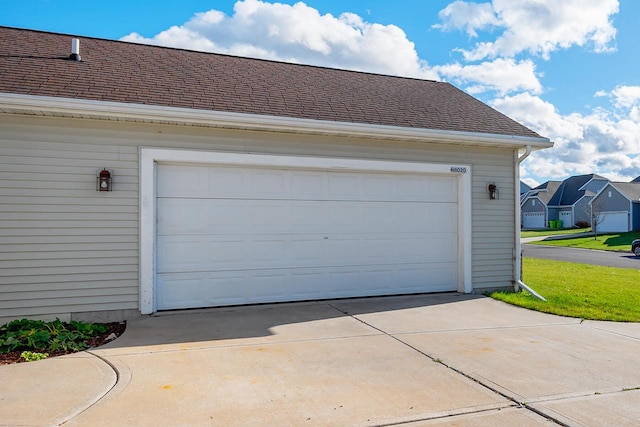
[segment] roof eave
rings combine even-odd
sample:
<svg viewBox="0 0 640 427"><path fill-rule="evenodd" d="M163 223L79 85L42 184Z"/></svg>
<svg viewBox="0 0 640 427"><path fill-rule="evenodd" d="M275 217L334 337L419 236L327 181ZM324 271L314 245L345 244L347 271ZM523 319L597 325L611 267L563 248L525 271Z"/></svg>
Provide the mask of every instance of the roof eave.
<svg viewBox="0 0 640 427"><path fill-rule="evenodd" d="M314 134L409 141L454 143L464 145L473 145L516 148L530 146L534 149L552 148L553 144L548 138L492 134L392 126L317 120L285 117L181 108L139 104L6 93L0 93L0 111L6 113L124 121L198 126L219 128Z"/></svg>

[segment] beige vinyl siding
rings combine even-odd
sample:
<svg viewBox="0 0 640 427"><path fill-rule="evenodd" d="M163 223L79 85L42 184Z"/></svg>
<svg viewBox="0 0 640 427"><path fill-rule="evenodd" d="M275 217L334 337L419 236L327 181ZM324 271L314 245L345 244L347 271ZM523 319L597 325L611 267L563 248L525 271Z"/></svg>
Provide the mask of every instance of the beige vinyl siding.
<svg viewBox="0 0 640 427"><path fill-rule="evenodd" d="M65 316L69 314L105 310L138 310L139 287L138 247L139 233L138 155L140 147L152 147L254 153L470 164L472 168L473 278L474 290L512 286L514 239L514 190L513 150L377 140L228 130L188 126L178 126L79 119L9 115L0 115L0 306L0 318L45 314ZM104 167L114 171L113 193L95 192L95 176ZM495 182L500 192L500 200L489 200L486 185Z"/></svg>
<svg viewBox="0 0 640 427"><path fill-rule="evenodd" d="M513 259L515 248L515 187L513 157L513 152L506 150L491 157L487 156L484 162L474 163L473 172L473 212L472 216L473 274L474 290L482 292L482 288L490 288L511 286L514 275L513 266ZM498 198L490 201L487 186L491 183L495 183L499 192Z"/></svg>
<svg viewBox="0 0 640 427"><path fill-rule="evenodd" d="M19 127L8 126L2 121L0 168L0 319L27 316L35 316L68 318L69 314L89 311L138 309L138 151L136 147L117 146L65 131L65 126L43 127L36 126L43 119L16 117ZM100 193L95 191L95 176L104 167L115 170L114 184L119 189L117 193Z"/></svg>

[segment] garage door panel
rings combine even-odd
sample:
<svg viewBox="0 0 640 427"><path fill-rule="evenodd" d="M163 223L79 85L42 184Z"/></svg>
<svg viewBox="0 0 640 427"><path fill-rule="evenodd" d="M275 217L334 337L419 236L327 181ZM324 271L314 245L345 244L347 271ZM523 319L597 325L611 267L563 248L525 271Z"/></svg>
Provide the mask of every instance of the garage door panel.
<svg viewBox="0 0 640 427"><path fill-rule="evenodd" d="M396 281L396 271L395 266L376 266L369 269L367 269L362 272L361 280L366 281L366 288L368 292L373 295L388 294L393 294L393 285Z"/></svg>
<svg viewBox="0 0 640 427"><path fill-rule="evenodd" d="M163 215L158 215L157 222L157 233L161 235L170 234L198 234L206 220L208 213L202 201L189 199L158 199L158 210Z"/></svg>
<svg viewBox="0 0 640 427"><path fill-rule="evenodd" d="M196 307L301 300L317 298L326 298L328 294L335 298L368 295L380 295L442 291L451 291L451 283L456 281L457 263L426 265L420 264L358 266L340 267L331 271L321 268L312 268L296 270L285 269L249 270L221 272L180 273L158 274L158 309Z"/></svg>
<svg viewBox="0 0 640 427"><path fill-rule="evenodd" d="M457 226L457 205L449 203L440 203L436 204L431 204L426 207L427 211L424 216L425 220L424 225L425 232L436 233L451 230L456 230Z"/></svg>
<svg viewBox="0 0 640 427"><path fill-rule="evenodd" d="M162 273L169 272L204 271L213 270L235 270L245 265L247 239L227 238L210 239L205 236L196 238L177 236L167 236L158 238L158 271Z"/></svg>
<svg viewBox="0 0 640 427"><path fill-rule="evenodd" d="M178 198L172 199L162 198L157 201L158 214L157 219L157 234L161 236L166 235L178 235L193 234L200 235L205 231L209 234L213 233L226 234L233 234L245 231L248 222L246 217L248 210L242 208L243 202L236 200L218 200L214 202L206 199L192 199Z"/></svg>
<svg viewBox="0 0 640 427"><path fill-rule="evenodd" d="M371 200L396 200L396 194L395 177L388 175L373 175L371 176L365 176L361 177L362 183L362 194L364 199Z"/></svg>
<svg viewBox="0 0 640 427"><path fill-rule="evenodd" d="M434 292L450 290L450 284L452 280L457 280L457 266L452 263L443 263L445 264L434 265L428 270L429 276L429 282Z"/></svg>
<svg viewBox="0 0 640 427"><path fill-rule="evenodd" d="M455 229L457 222L457 205L449 203L413 203L401 202L390 204L363 202L269 201L214 200L196 199L158 199L158 235L203 234L228 234L245 233L258 234L347 232L351 233L402 232L436 232L440 230Z"/></svg>
<svg viewBox="0 0 640 427"><path fill-rule="evenodd" d="M202 248L206 246L200 237L194 236L167 236L165 237L158 237L157 242L157 256L158 272L181 271L202 270L204 264L202 255L207 252L202 252Z"/></svg>
<svg viewBox="0 0 640 427"><path fill-rule="evenodd" d="M259 169L251 172L251 185L250 189L252 195L259 194L265 198L281 198L290 194L290 189L288 181L284 171L264 170Z"/></svg>
<svg viewBox="0 0 640 427"><path fill-rule="evenodd" d="M523 213L523 228L544 228L546 224L545 223L545 212L537 212L533 213L529 212L525 212L527 213Z"/></svg>
<svg viewBox="0 0 640 427"><path fill-rule="evenodd" d="M362 200L360 182L356 174L350 173L327 173L328 184L327 189L328 191L326 195L327 200Z"/></svg>
<svg viewBox="0 0 640 427"><path fill-rule="evenodd" d="M326 257L327 263L334 265L357 265L361 259L360 246L361 248L360 241L356 236L334 235L336 236L326 236L326 239L323 238L323 243L324 249L323 253Z"/></svg>
<svg viewBox="0 0 640 427"><path fill-rule="evenodd" d="M179 308L386 294L457 290L458 244L457 178L405 174L340 172L207 166L161 165L158 170L157 237L157 293L158 309Z"/></svg>
<svg viewBox="0 0 640 427"><path fill-rule="evenodd" d="M401 236L393 232L374 236L317 235L309 236L284 235L280 236L260 237L247 235L235 236L158 236L158 256L159 272L173 272L247 269L311 267L317 265L328 267L355 265L371 265L393 263L454 262L457 255L456 234L444 233L437 235L426 233L407 233Z"/></svg>
<svg viewBox="0 0 640 427"><path fill-rule="evenodd" d="M456 177L444 176L378 173L370 173L282 170L254 167L215 166L171 165L160 164L158 168L158 197L227 198L246 199L250 198L279 199L388 201L424 201L456 203L458 198L457 183Z"/></svg>
<svg viewBox="0 0 640 427"><path fill-rule="evenodd" d="M302 237L304 238L292 239L290 243L290 249L291 266L307 266L317 264L319 260L325 259L329 261L326 250L326 243L318 237Z"/></svg>
<svg viewBox="0 0 640 427"><path fill-rule="evenodd" d="M627 212L601 212L598 217L597 231L602 233L607 232L625 232L629 231L629 216Z"/></svg>
<svg viewBox="0 0 640 427"><path fill-rule="evenodd" d="M183 308L197 307L202 305L202 295L205 294L202 285L203 281L202 275L197 273L174 275L168 276L159 274L156 281L156 296L158 309Z"/></svg>
<svg viewBox="0 0 640 427"><path fill-rule="evenodd" d="M572 213L569 211L561 211L559 214L559 218L562 222L562 226L565 227L570 227L573 225L572 222Z"/></svg>
<svg viewBox="0 0 640 427"><path fill-rule="evenodd" d="M427 186L427 191L425 195L426 200L437 202L442 202L457 203L458 199L458 194L457 181L451 177L445 177L439 176L437 177L430 177L425 179Z"/></svg>
<svg viewBox="0 0 640 427"><path fill-rule="evenodd" d="M451 262L456 260L458 251L457 236L452 233L442 233L438 234L424 234L424 239L422 239L422 244L423 252L425 255L424 259L428 262Z"/></svg>
<svg viewBox="0 0 640 427"><path fill-rule="evenodd" d="M157 177L158 197L195 197L202 192L203 187L208 189L208 175L206 168L182 165L174 165L167 167L159 164Z"/></svg>
<svg viewBox="0 0 640 427"><path fill-rule="evenodd" d="M202 174L206 176L207 187L197 187L192 189L197 196L206 198L214 195L217 197L235 197L239 194L247 194L249 176L246 170L235 168L231 168L227 167L219 168L213 171L206 167L200 168Z"/></svg>
<svg viewBox="0 0 640 427"><path fill-rule="evenodd" d="M305 199L320 200L326 197L327 193L327 183L326 174L321 172L297 171L293 171L291 174L291 195L297 199L301 198Z"/></svg>

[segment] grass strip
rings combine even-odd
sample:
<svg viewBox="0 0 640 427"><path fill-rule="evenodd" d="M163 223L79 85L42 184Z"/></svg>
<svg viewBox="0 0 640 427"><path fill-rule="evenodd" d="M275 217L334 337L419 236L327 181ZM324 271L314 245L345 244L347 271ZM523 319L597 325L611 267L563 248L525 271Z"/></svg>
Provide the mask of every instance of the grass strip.
<svg viewBox="0 0 640 427"><path fill-rule="evenodd" d="M542 236L559 235L570 235L591 232L591 228L573 228L569 229L553 229L535 230L531 230L521 231L521 238L536 237Z"/></svg>
<svg viewBox="0 0 640 427"><path fill-rule="evenodd" d="M534 244L577 248L603 250L618 252L631 252L631 242L636 239L640 238L640 232L623 233L600 235L595 238L593 236L581 237L568 237L565 239L530 242Z"/></svg>
<svg viewBox="0 0 640 427"><path fill-rule="evenodd" d="M495 292L489 295L494 298L518 306L547 313L585 319L630 322L640 322L640 270L616 268L530 258L524 258L523 281L547 299L547 302L540 301L525 291L517 293Z"/></svg>

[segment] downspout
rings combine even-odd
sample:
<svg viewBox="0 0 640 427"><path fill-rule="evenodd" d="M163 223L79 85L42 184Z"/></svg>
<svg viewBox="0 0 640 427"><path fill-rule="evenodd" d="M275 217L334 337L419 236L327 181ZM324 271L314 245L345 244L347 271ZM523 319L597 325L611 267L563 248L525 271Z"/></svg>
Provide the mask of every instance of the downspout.
<svg viewBox="0 0 640 427"><path fill-rule="evenodd" d="M547 300L540 295L522 281L521 277L522 269L521 226L520 185L520 165L532 152L532 145L527 145L524 153L516 159L515 166L515 185L516 189L515 194L515 226L515 242L514 265L514 289L516 292L523 288L535 297L543 301Z"/></svg>

